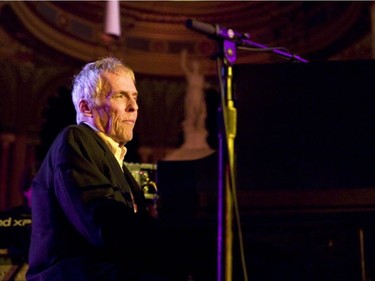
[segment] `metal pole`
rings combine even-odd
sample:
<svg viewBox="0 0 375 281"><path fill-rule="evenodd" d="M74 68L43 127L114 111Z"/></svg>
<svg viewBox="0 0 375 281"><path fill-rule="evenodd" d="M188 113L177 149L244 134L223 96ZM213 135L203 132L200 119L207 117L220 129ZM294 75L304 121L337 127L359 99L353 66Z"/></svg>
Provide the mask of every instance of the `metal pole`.
<svg viewBox="0 0 375 281"><path fill-rule="evenodd" d="M233 80L232 65L236 58L236 43L229 41L224 41L221 49L222 57L220 58L221 66L221 96L221 106L219 112L221 115L219 127L219 164L218 205L218 242L217 275L218 281L231 281L233 273L233 197L232 191L234 182L234 142L236 134L236 126L237 117L233 99L232 88L232 78Z"/></svg>

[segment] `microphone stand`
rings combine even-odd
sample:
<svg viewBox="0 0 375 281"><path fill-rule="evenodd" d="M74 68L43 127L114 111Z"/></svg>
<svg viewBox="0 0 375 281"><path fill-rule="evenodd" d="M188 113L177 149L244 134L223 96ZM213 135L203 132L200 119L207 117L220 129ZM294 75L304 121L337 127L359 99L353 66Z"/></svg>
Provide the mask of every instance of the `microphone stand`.
<svg viewBox="0 0 375 281"><path fill-rule="evenodd" d="M232 85L233 72L232 67L236 60L236 51L238 46L246 50L257 50L270 51L282 57L295 61L306 63L308 61L290 52L284 48L271 48L253 41L249 40L250 34L237 32L218 25L212 25L188 18L185 23L186 27L204 34L210 38L218 41L219 45L219 54L217 58L217 63L219 76L221 99L220 107L218 109L219 128L218 137L218 163L218 207L217 252L217 281L231 281L233 268L232 264L233 258L233 209L236 213L237 225L239 232L239 241L242 258L241 259L244 277L244 280L247 281L247 275L246 264L243 251L241 227L236 195L235 164L235 141L237 126L237 112L233 98Z"/></svg>
<svg viewBox="0 0 375 281"><path fill-rule="evenodd" d="M235 195L235 177L234 173L235 169L234 148L234 142L236 134L237 123L237 112L234 103L232 91L232 80L233 76L232 67L236 59L236 44L232 41L224 40L222 44L217 62L218 70L221 75L220 85L221 99L221 105L218 110L219 118L219 129L218 136L219 140L218 155L219 160L218 167L218 213L217 266L217 281L228 280L232 280L232 272L233 232L232 228L233 206L233 199Z"/></svg>

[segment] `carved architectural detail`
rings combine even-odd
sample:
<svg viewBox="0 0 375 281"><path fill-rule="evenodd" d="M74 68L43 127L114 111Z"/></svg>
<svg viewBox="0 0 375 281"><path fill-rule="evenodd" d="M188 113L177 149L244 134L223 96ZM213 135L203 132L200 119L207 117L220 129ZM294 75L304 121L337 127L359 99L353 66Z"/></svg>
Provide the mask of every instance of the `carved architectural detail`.
<svg viewBox="0 0 375 281"><path fill-rule="evenodd" d="M237 31L250 33L251 40L270 46L284 47L301 56L315 58L315 53L324 54L323 49L329 48L348 34L355 33L359 36L367 29L358 30L358 24L364 26L369 17L369 3L352 1L343 3L331 2L310 3L306 2L259 2L255 1L225 2L208 1L204 2L135 2L121 1L121 10L122 35L118 41L109 42L103 39L104 2L69 2L18 1L8 3L30 33L45 44L68 56L84 61L91 60L110 53L123 58L139 73L150 74L179 76L183 75L179 66L179 54L185 48L208 69L207 75L216 75L216 68L210 57L217 50L216 42L203 35L187 29L184 24L186 19L193 18L211 24L218 24ZM277 61L279 58L268 53L246 51L238 53L238 63L260 63ZM327 53L325 59L333 54ZM169 67L161 67L162 63ZM371 30L369 25L367 31Z"/></svg>
<svg viewBox="0 0 375 281"><path fill-rule="evenodd" d="M40 142L44 119L43 113L49 102L49 98L57 94L59 87L69 88L72 76L87 61L106 55L115 55L121 58L135 70L137 77L137 86L140 92L140 117L135 130L139 138L140 151L146 151L147 162L156 161L181 144L183 131L181 126L184 118L184 74L180 66L180 52L187 48L190 57L199 61L207 76L211 80L217 76L217 68L210 56L217 51L217 42L186 28L184 22L188 17L211 24L217 24L243 32L250 32L251 40L272 46L281 46L311 60L340 60L373 59L371 50L374 46L373 19L374 10L372 2L360 1L338 2L226 1L121 1L121 13L122 35L117 41L104 39L103 34L104 1L9 1L0 3L0 81L2 86L0 90L0 134L13 134L17 142L17 151L8 157L16 157L13 162L22 166L25 158L30 159L36 144ZM237 63L267 63L280 61L270 53L240 50ZM13 172L17 178L17 168Z"/></svg>

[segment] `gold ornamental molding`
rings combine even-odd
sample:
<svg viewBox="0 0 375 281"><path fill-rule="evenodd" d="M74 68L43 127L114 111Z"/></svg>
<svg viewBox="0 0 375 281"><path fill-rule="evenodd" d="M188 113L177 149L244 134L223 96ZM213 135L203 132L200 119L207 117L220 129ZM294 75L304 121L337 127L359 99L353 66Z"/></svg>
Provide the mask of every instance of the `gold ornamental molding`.
<svg viewBox="0 0 375 281"><path fill-rule="evenodd" d="M169 25L138 21L136 29L125 30L126 35L117 42L105 42L102 37L102 20L95 23L80 17L75 16L49 2L11 2L10 4L14 12L30 33L45 44L67 55L83 61L90 61L108 55L114 55L124 59L135 71L143 74L181 76L183 74L180 68L180 51L185 48L194 53L200 53L197 57L202 60L202 64L208 73L215 71L214 62L209 59L210 52L214 49L214 43L207 39L195 40L197 35L187 29L181 23L181 27L174 27L169 29ZM79 33L80 29L85 29L87 34ZM79 27L76 33L72 26ZM89 34L90 36L80 36Z"/></svg>
<svg viewBox="0 0 375 281"><path fill-rule="evenodd" d="M20 20L33 35L47 45L63 53L84 61L88 61L103 55L106 53L106 47L87 43L77 40L53 27L44 21L30 9L26 2L15 1L9 3ZM52 5L47 2L43 2L44 5Z"/></svg>
<svg viewBox="0 0 375 281"><path fill-rule="evenodd" d="M210 24L216 24L242 32L250 32L252 41L272 47L283 47L298 55L307 58L311 54L336 46L338 42L354 31L354 27L363 16L369 5L365 2L357 1L338 3L334 2L282 1L120 1L122 36L117 40L111 40L103 35L103 29L105 1L17 1L9 3L21 22L40 41L64 54L80 60L87 61L108 55L114 55L123 59L138 73L154 75L183 76L180 66L180 54L183 49L187 49L192 59L198 59L208 75L216 75L215 61L210 58L217 50L217 42L186 28L184 24L186 19L191 18ZM236 63L270 63L280 61L272 52L262 52L258 51L238 51Z"/></svg>

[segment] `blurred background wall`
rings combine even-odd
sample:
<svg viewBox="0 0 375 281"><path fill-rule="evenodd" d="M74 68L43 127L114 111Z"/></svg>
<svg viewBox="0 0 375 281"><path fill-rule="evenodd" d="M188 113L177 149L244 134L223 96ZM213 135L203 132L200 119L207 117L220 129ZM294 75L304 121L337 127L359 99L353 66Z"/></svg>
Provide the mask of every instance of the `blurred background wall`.
<svg viewBox="0 0 375 281"><path fill-rule="evenodd" d="M310 68L288 68L288 72L278 72L286 60L269 52L254 50L238 50L236 64L241 72L238 89L246 92L249 86L254 91L252 96L242 96L243 119L238 121L243 128L249 125L259 138L250 139L240 134L239 145L246 153L240 155L242 182L255 186L255 190L239 190L239 203L244 220L244 232L249 258L250 280L369 280L375 276L375 257L373 235L374 193L371 162L358 165L348 159L345 151L325 166L318 163L312 168L325 172L317 175L295 162L293 167L304 176L294 178L288 165L294 159L300 159L303 145L315 146L336 142L341 144L340 149L326 152L310 150L307 155L312 159L318 155L329 158L346 145L362 143L356 136L341 142L347 132L346 124L363 139L375 135L363 130L361 120L371 117L372 94L365 96L365 87L372 89L371 75L375 54L375 5L369 1L120 1L121 36L109 36L104 29L106 1L0 1L0 212L22 204L23 173L41 161L55 136L66 125L75 123L75 115L70 98L72 76L87 62L109 55L120 57L135 70L140 108L134 139L128 146L126 161L138 163L157 163L179 147L183 140L184 99L187 85L181 66L181 53L187 49L189 60L199 60L205 79L205 94L209 116L208 124L214 124L219 84L214 56L217 52L217 42L186 28L185 19L193 19L249 33L251 40L272 47L283 47L315 64L311 69L321 81L340 83L340 77L349 77L339 90L348 94L342 99L339 91L332 85L315 95L320 86L305 88L299 99L298 89L286 100L270 85L275 81L287 90L293 77L299 77L298 85L313 82L314 78L293 71L310 71ZM170 163L162 162L160 172L164 171L165 191L171 191L171 201L178 205L172 212L182 212L180 203L190 210L185 196L190 196L204 207L199 215L203 218L215 218L216 190L196 196L194 188L215 187L215 156L192 164L188 162L172 163L177 179L172 176ZM357 174L366 173L366 184L355 187L355 181L346 181L353 173L344 176L346 188L334 181L337 175L330 173L344 167ZM210 268L215 271L214 238L204 231L207 241L213 248L206 252L210 260L200 263L202 272ZM298 134L301 146L289 145L289 139L280 143L269 138L270 127L274 137L281 137L281 132ZM372 156L370 139L366 139L365 146L359 147L361 158ZM324 113L318 127L303 127L315 122L315 112ZM318 134L324 127L325 137L316 143L311 134L311 129ZM216 133L213 129L207 141L215 148ZM201 257L198 262L205 259L201 245L192 241ZM285 158L274 160L274 152L281 151ZM275 170L272 176L262 173L264 167ZM186 178L185 169L198 177ZM326 124L323 117L332 117L332 123ZM234 261L237 270L240 263L236 254ZM335 120L345 120L335 128ZM253 161L253 157L262 157L261 162ZM348 95L351 89L361 94ZM288 158L291 151L296 153L293 159ZM313 104L316 111L306 112ZM362 75L356 86L356 75ZM337 75L336 79L328 79L331 74ZM348 113L358 114L353 120ZM264 120L264 108L269 118ZM340 134L329 131L334 127ZM293 110L300 115L294 119ZM325 62L333 62L328 68ZM176 193L181 200L176 202ZM326 99L331 90L333 95ZM281 149L284 144L289 150ZM273 150L266 149L269 144Z"/></svg>
<svg viewBox="0 0 375 281"><path fill-rule="evenodd" d="M183 100L186 83L180 65L181 50L186 49L191 59L198 59L203 67L208 89L215 91L218 87L215 61L211 58L217 49L216 42L185 27L185 20L189 18L212 24L216 24L250 34L251 40L270 46L281 46L311 61L356 60L373 59L374 40L372 15L374 7L372 2L317 2L225 1L221 2L209 1L140 1L120 1L121 25L121 34L119 38L114 38L104 33L105 2L77 1L5 1L0 3L0 97L0 210L19 203L21 199L18 188L22 171L42 158L56 134L62 127L75 121L70 99L71 78L86 62L108 55L119 56L136 71L141 109L134 140L129 146L128 161L155 163L181 144L181 122L183 118ZM249 51L238 51L236 64L263 64L280 62L280 58L269 52Z"/></svg>

